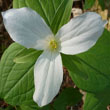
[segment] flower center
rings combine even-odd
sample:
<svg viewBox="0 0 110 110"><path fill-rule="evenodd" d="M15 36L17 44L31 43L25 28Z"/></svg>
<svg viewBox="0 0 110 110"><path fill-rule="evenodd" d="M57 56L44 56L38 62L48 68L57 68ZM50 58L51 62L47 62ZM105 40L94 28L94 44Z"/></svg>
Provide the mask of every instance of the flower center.
<svg viewBox="0 0 110 110"><path fill-rule="evenodd" d="M53 50L57 49L58 45L58 44L55 40L51 40L49 43L49 47Z"/></svg>

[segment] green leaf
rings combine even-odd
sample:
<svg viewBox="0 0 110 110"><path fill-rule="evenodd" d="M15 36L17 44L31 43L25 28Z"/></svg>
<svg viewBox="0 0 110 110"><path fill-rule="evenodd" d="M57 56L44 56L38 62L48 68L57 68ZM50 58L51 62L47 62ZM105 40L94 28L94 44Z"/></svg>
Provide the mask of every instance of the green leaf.
<svg viewBox="0 0 110 110"><path fill-rule="evenodd" d="M54 110L52 109L50 104L49 104L45 106L40 108L41 107L38 107L34 105L34 106L31 105L25 106L26 105L22 105L18 108L21 110Z"/></svg>
<svg viewBox="0 0 110 110"><path fill-rule="evenodd" d="M54 107L53 109L51 104L49 104L41 108L38 109L40 110L54 110Z"/></svg>
<svg viewBox="0 0 110 110"><path fill-rule="evenodd" d="M90 93L87 93L86 100L85 98L84 108L83 106L84 110L107 110L107 107L110 103L110 85L108 88L103 91L99 93L94 94Z"/></svg>
<svg viewBox="0 0 110 110"><path fill-rule="evenodd" d="M27 49L25 48L23 49L15 56L14 61L16 63L29 63L35 61L36 61L36 60L41 53L41 51L38 51L34 49Z"/></svg>
<svg viewBox="0 0 110 110"><path fill-rule="evenodd" d="M38 107L36 106L31 106L33 105L27 106L22 105L20 106L21 110L38 110Z"/></svg>
<svg viewBox="0 0 110 110"><path fill-rule="evenodd" d="M21 110L21 108L19 107L17 107L16 110Z"/></svg>
<svg viewBox="0 0 110 110"><path fill-rule="evenodd" d="M110 70L109 66L110 64L110 33L106 29L103 34L94 47L93 47L88 51L84 53L74 56L70 56L62 55L63 60L63 64L66 66L69 71L71 77L77 86L82 89L86 91L93 92L99 92L104 89L109 85L110 81L110 74L109 76Z"/></svg>
<svg viewBox="0 0 110 110"><path fill-rule="evenodd" d="M91 48L91 51L90 51L86 53L85 52L86 56L83 56L81 55L82 58L88 60L86 61L92 65L93 67L93 64L95 68L98 69L108 78L109 82L107 87L100 91L95 93L87 93L87 94L84 105L84 110L107 110L107 105L109 105L110 103L110 67L109 69L110 61L110 32L106 30L105 30L104 34L102 36L99 41L96 45L97 45L97 49L95 45L92 50ZM94 54L94 59L97 61L96 64L92 58ZM91 59L89 58L90 56L91 58ZM93 50L95 50L96 48L96 51ZM87 56L88 54L88 58Z"/></svg>
<svg viewBox="0 0 110 110"><path fill-rule="evenodd" d="M104 0L99 0L99 4L101 7L103 11L105 8L105 4Z"/></svg>
<svg viewBox="0 0 110 110"><path fill-rule="evenodd" d="M95 3L96 0L85 0L84 9L87 9L92 8L92 7Z"/></svg>
<svg viewBox="0 0 110 110"><path fill-rule="evenodd" d="M38 56L37 55L36 60L28 63L22 63L20 64L16 63L13 61L16 55L23 50L25 50L25 48L16 43L13 44L5 51L1 60L0 67L0 97L6 99L4 100L10 104L15 105L26 104L30 103L28 104L32 104L34 103L32 99L34 90L34 83L33 79L34 81L33 74L33 68Z"/></svg>
<svg viewBox="0 0 110 110"><path fill-rule="evenodd" d="M14 0L13 3L13 7L16 8L27 7L31 8L40 14L44 19L55 35L57 32L61 27L61 26L65 24L69 21L70 17L71 10L72 6L73 0Z"/></svg>
<svg viewBox="0 0 110 110"><path fill-rule="evenodd" d="M68 89L64 89L62 93L61 91L61 93L56 99L53 105L53 106L55 109L56 110L66 110L67 105L68 106L72 106L80 102L82 97L82 96L78 90L73 88L66 88Z"/></svg>

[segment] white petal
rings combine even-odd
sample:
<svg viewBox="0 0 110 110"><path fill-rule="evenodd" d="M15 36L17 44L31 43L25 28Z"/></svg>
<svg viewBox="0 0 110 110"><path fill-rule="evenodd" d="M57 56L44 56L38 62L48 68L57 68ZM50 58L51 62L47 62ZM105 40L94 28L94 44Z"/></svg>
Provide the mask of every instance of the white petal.
<svg viewBox="0 0 110 110"><path fill-rule="evenodd" d="M34 70L34 78L35 86L35 90L33 98L35 102L37 102L39 106L43 106L51 102L55 96L56 96L59 91L63 78L63 73L62 62L61 57L59 53L55 53L51 52L53 53L46 51L43 52L43 53L38 59L35 65Z"/></svg>
<svg viewBox="0 0 110 110"><path fill-rule="evenodd" d="M28 48L42 49L41 50L44 48L44 39L48 36L52 35L52 33L50 29L40 15L36 13L36 12L29 8L22 8L20 9L11 9L5 12L2 12L2 13L4 24L8 32L13 40L18 43Z"/></svg>
<svg viewBox="0 0 110 110"><path fill-rule="evenodd" d="M61 28L57 34L56 37L59 37L61 42L61 51L59 51L65 54L70 54L72 55L87 51L89 49L94 45L95 45L96 42L103 32L105 24L107 23L106 21L102 21L101 16L96 13L92 12L87 12L82 15L72 19L72 20Z"/></svg>

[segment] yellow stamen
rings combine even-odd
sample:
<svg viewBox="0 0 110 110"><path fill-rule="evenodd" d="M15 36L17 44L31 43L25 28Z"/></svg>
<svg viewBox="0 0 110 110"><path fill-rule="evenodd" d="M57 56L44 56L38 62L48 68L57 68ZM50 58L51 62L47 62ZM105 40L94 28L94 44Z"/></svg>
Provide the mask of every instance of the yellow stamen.
<svg viewBox="0 0 110 110"><path fill-rule="evenodd" d="M52 49L56 49L57 47L57 42L55 40L51 40L49 43L50 48Z"/></svg>

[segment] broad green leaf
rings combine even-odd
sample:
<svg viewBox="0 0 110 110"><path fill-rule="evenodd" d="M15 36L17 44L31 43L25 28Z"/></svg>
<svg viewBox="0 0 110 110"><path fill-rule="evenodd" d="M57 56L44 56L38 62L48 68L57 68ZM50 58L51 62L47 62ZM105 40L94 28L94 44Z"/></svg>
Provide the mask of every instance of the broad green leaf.
<svg viewBox="0 0 110 110"><path fill-rule="evenodd" d="M66 110L67 105L68 106L72 106L80 102L82 98L82 96L78 90L73 88L67 88L65 89L61 92L61 93L56 99L53 105L53 106L55 109L56 110Z"/></svg>
<svg viewBox="0 0 110 110"><path fill-rule="evenodd" d="M41 51L38 51L34 49L27 49L25 48L22 50L15 56L14 61L16 63L29 63L35 61L36 61L36 60L41 53Z"/></svg>
<svg viewBox="0 0 110 110"><path fill-rule="evenodd" d="M87 9L92 8L92 7L95 3L96 0L85 0L84 9Z"/></svg>
<svg viewBox="0 0 110 110"><path fill-rule="evenodd" d="M52 108L50 104L49 104L45 106L40 108L41 107L38 107L34 105L33 106L31 105L26 105L28 106L22 105L17 109L20 110L55 110L53 109Z"/></svg>
<svg viewBox="0 0 110 110"><path fill-rule="evenodd" d="M56 34L58 30L61 26L65 24L69 21L70 17L71 10L72 6L73 0L14 0L13 3L13 7L16 8L27 7L31 8L40 14L44 19L53 32L55 34Z"/></svg>
<svg viewBox="0 0 110 110"><path fill-rule="evenodd" d="M96 48L95 46L91 51L90 51L86 53L85 52L86 57L83 55L80 56L85 60L85 58L87 62L93 66L98 70L98 69L106 76L108 80L110 81L110 69L109 67L110 63L110 32L106 30L105 31L103 35L97 44L97 49L98 50L94 51ZM110 103L110 82L109 83L109 84L106 88L101 91L94 93L88 93L86 97L86 99L84 105L84 110L107 110L107 105L109 105ZM94 58L97 62L96 64L92 58L93 56L94 54ZM91 58L89 58L90 56Z"/></svg>
<svg viewBox="0 0 110 110"><path fill-rule="evenodd" d="M38 109L39 110L54 110L54 109L51 104L49 104L43 107Z"/></svg>
<svg viewBox="0 0 110 110"><path fill-rule="evenodd" d="M34 81L33 74L33 68L35 63L37 59L36 57L36 60L28 63L23 63L19 64L14 62L14 59L16 55L20 52L25 49L24 47L19 45L20 44L15 43L13 44L5 51L1 60L0 67L0 97L4 99L6 99L4 100L10 104L14 105L27 104L29 103L32 104L34 103L32 99L33 94L34 90L34 86L33 79Z"/></svg>
<svg viewBox="0 0 110 110"><path fill-rule="evenodd" d="M90 93L87 93L86 100L85 98L84 108L83 106L84 110L107 110L107 107L110 103L110 85L108 88L103 91L99 93L94 94Z"/></svg>
<svg viewBox="0 0 110 110"><path fill-rule="evenodd" d="M69 71L71 77L77 86L82 89L86 91L93 92L99 92L107 87L110 83L110 74L109 76L110 70L109 66L110 64L110 31L109 33L106 29L103 34L94 47L93 47L88 51L84 53L74 56L70 56L62 55L64 65L66 66Z"/></svg>
<svg viewBox="0 0 110 110"><path fill-rule="evenodd" d="M26 106L22 105L20 107L21 110L39 110L38 107L29 105L30 106Z"/></svg>

